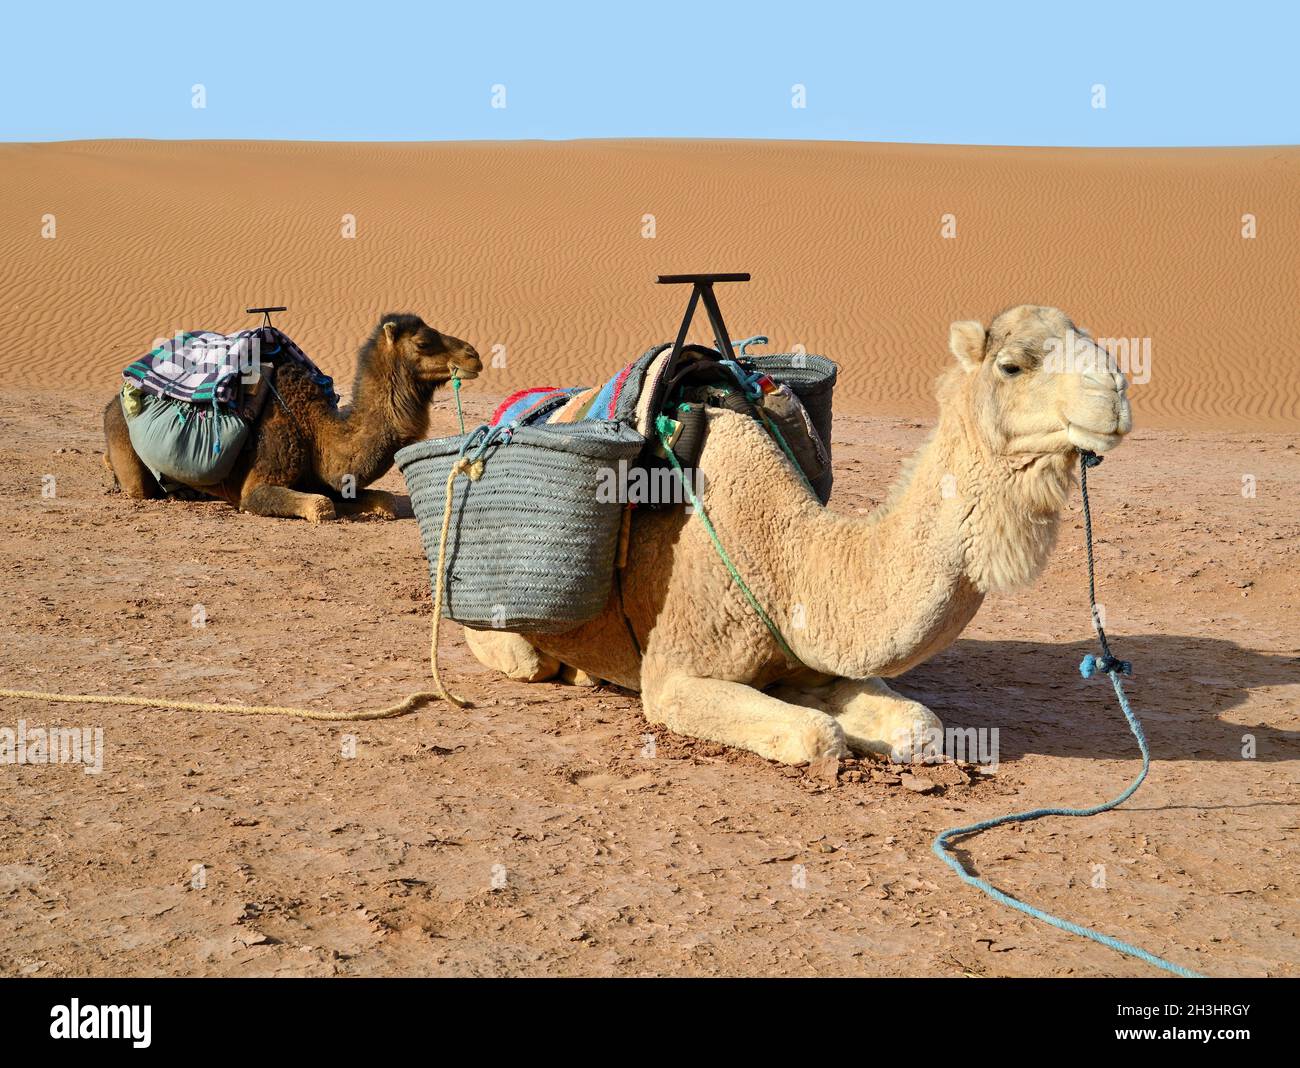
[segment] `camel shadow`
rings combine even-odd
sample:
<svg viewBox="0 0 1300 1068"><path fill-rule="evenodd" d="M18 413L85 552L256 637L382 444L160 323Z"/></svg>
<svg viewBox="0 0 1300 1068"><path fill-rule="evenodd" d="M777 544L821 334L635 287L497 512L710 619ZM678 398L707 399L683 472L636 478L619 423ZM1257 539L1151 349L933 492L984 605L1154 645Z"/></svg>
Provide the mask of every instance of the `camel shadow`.
<svg viewBox="0 0 1300 1068"><path fill-rule="evenodd" d="M937 656L889 683L900 692L931 707L948 728L997 728L1000 759L1010 760L1032 753L1080 758L1132 756L1136 749L1108 678L1082 679L1077 666L1085 654L1098 652L1095 641L1052 643L1016 641L960 640ZM1300 657L1251 650L1221 639L1172 635L1113 637L1116 655L1133 662L1134 676L1122 680L1135 713L1143 724L1153 759L1235 761L1245 759L1245 746L1253 739L1254 759L1271 762L1300 759L1300 733L1244 720L1234 723L1224 714L1247 701L1252 689L1300 683Z"/></svg>
<svg viewBox="0 0 1300 1068"><path fill-rule="evenodd" d="M392 492L390 491L397 512L396 519L414 519L415 515L409 494Z"/></svg>

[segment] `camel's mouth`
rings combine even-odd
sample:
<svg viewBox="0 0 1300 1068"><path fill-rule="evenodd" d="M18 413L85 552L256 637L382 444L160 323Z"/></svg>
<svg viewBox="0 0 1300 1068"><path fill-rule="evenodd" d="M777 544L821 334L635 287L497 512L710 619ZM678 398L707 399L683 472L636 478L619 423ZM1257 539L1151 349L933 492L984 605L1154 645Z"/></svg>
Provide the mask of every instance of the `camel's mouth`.
<svg viewBox="0 0 1300 1068"><path fill-rule="evenodd" d="M472 378L477 378L479 373L484 367L484 362L471 347L465 346L463 351L447 356L447 378L459 378L461 382L467 382Z"/></svg>
<svg viewBox="0 0 1300 1068"><path fill-rule="evenodd" d="M1124 434L1118 431L1110 432L1101 432L1088 429L1074 423L1067 423L1067 436L1069 441L1075 448L1100 454L1109 451L1115 447L1123 440Z"/></svg>

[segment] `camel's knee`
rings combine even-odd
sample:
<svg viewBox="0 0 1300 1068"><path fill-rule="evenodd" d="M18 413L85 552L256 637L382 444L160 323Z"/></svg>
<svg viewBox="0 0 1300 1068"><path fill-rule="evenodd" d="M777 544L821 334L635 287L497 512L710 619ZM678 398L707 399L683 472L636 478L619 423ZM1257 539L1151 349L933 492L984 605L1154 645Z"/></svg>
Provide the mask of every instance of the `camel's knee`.
<svg viewBox="0 0 1300 1068"><path fill-rule="evenodd" d="M163 493L154 476L128 446L124 449L110 444L109 451L103 459L112 481L112 485L128 498L142 500L162 497Z"/></svg>
<svg viewBox="0 0 1300 1068"><path fill-rule="evenodd" d="M480 631L465 627L464 632L466 642L474 656L483 664L515 680L530 682L546 681L557 676L562 666L559 660L539 650L518 633L499 631Z"/></svg>
<svg viewBox="0 0 1300 1068"><path fill-rule="evenodd" d="M161 497L163 493L152 473L139 458L130 443L129 432L118 398L114 397L104 411L105 452L103 460L114 485L126 496L133 499L145 499Z"/></svg>

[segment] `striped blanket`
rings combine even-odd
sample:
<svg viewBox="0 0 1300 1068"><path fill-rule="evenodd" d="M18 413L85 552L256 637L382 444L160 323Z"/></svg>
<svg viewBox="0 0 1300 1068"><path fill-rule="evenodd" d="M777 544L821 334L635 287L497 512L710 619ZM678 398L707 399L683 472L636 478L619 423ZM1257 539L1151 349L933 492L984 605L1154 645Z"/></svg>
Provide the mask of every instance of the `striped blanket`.
<svg viewBox="0 0 1300 1068"><path fill-rule="evenodd" d="M607 420L622 418L645 436L653 435L652 414L648 409L660 379L665 374L670 354L668 345L661 345L625 367L601 385L592 387L565 387L543 386L520 390L508 396L496 410L490 421L493 426L515 422L518 426L573 423L588 419ZM722 360L716 365L749 395L758 397L783 388L766 374L746 369L734 360Z"/></svg>
<svg viewBox="0 0 1300 1068"><path fill-rule="evenodd" d="M520 390L508 396L496 410L490 421L493 426L514 422L519 426L577 422L587 419L612 420L625 413L639 432L646 433L644 413L639 411L638 401L652 392L652 386L667 363L669 346L665 345L652 350L639 360L629 364L601 385L592 387L565 387L543 386ZM633 376L633 372L640 365L645 365L645 374Z"/></svg>
<svg viewBox="0 0 1300 1068"><path fill-rule="evenodd" d="M232 406L238 403L242 385L254 383L260 375L262 364L293 362L303 367L335 406L339 399L333 388L333 383L289 337L274 327L258 327L226 335L207 330L185 331L166 341L125 368L123 374L124 381L151 395L192 403Z"/></svg>
<svg viewBox="0 0 1300 1068"><path fill-rule="evenodd" d="M762 425L801 472L805 482L824 504L829 498L832 481L829 443L831 426L830 400L838 368L826 358L803 353L720 359L705 350L703 379L697 375L689 386L693 399L675 411L679 428L674 434L685 433L683 419L699 419L701 403L747 411ZM671 346L665 344L652 349L598 387L536 387L520 390L507 397L491 416L490 425L530 426L577 423L586 420L617 420L653 442L659 430L656 407L671 402L668 394L680 389L683 378L669 367ZM686 451L676 453L686 467L694 462L701 439L688 433ZM682 413L693 407L696 414L683 417ZM739 400L740 407L730 403L729 397Z"/></svg>

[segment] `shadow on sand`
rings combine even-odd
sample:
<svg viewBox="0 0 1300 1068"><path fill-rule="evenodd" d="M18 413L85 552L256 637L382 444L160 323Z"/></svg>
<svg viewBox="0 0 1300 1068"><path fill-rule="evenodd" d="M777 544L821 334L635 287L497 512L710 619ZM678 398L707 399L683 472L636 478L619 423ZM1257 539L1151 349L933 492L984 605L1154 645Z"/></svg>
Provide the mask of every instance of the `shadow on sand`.
<svg viewBox="0 0 1300 1068"><path fill-rule="evenodd" d="M1084 654L1098 650L1090 640L1057 644L1009 641L960 640L933 659L890 682L899 692L927 704L951 728L999 728L1000 759L1013 760L1030 753L1083 758L1136 756L1136 749L1108 678L1082 679L1077 668ZM1145 728L1153 760L1242 761L1245 735L1254 736L1255 759L1270 762L1300 759L1300 732L1262 725L1248 717L1227 715L1257 689L1300 684L1300 657L1254 651L1223 640L1199 637L1112 635L1115 654L1133 662L1134 676L1123 680L1133 708Z"/></svg>

